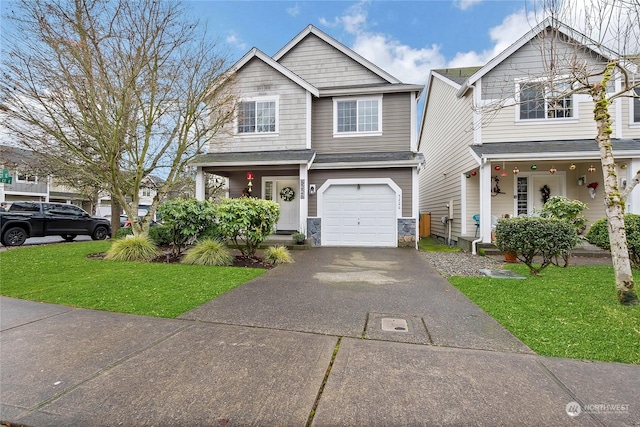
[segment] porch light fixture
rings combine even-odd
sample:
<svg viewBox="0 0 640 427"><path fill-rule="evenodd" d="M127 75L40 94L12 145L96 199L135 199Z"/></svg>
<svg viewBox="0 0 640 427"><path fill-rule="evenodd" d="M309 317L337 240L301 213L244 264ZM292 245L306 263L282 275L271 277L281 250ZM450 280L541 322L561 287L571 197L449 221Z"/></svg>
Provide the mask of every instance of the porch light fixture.
<svg viewBox="0 0 640 427"><path fill-rule="evenodd" d="M627 165L626 163L622 163L620 166L621 171L622 170L626 170L627 169Z"/></svg>
<svg viewBox="0 0 640 427"><path fill-rule="evenodd" d="M596 170L596 168L592 165L586 170L590 173L594 173Z"/></svg>
<svg viewBox="0 0 640 427"><path fill-rule="evenodd" d="M537 166L538 165L534 164L532 165L531 165L530 169L534 171L537 170Z"/></svg>
<svg viewBox="0 0 640 427"><path fill-rule="evenodd" d="M549 171L551 174L555 174L557 171L557 169L553 166L552 166Z"/></svg>
<svg viewBox="0 0 640 427"><path fill-rule="evenodd" d="M512 171L513 174L516 175L521 171L519 169L516 165Z"/></svg>
<svg viewBox="0 0 640 427"><path fill-rule="evenodd" d="M569 166L569 170L574 170L576 169L576 165L573 163Z"/></svg>

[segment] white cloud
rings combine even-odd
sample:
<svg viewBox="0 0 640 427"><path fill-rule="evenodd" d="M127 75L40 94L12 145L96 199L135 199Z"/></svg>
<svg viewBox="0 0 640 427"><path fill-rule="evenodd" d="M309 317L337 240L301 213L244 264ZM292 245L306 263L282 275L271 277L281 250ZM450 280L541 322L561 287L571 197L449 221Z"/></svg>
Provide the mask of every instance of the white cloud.
<svg viewBox="0 0 640 427"><path fill-rule="evenodd" d="M288 14L293 17L297 17L300 13L300 8L298 4L296 2L295 6L290 7L286 9L287 14Z"/></svg>
<svg viewBox="0 0 640 427"><path fill-rule="evenodd" d="M368 30L369 24L367 20L366 1L362 1L349 8L344 15L330 20L322 18L319 23L326 27L342 27L348 33L355 37L352 47L353 50L403 82L410 83L425 83L430 69L444 66L446 62L444 57L441 53L438 45L427 46L422 48L414 48L403 43L386 34L378 33Z"/></svg>
<svg viewBox="0 0 640 427"><path fill-rule="evenodd" d="M246 50L246 43L243 42L236 34L232 32L226 38L226 42L232 46L237 48L241 50Z"/></svg>
<svg viewBox="0 0 640 427"><path fill-rule="evenodd" d="M455 2L454 0L454 5L458 8L462 10L467 10L474 6L475 5L481 2L483 0L456 0Z"/></svg>

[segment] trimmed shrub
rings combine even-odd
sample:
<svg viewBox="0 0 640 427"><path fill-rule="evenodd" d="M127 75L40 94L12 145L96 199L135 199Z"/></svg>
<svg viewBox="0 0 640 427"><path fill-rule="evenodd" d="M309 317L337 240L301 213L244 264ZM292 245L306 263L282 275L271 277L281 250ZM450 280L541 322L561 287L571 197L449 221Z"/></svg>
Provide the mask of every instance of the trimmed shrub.
<svg viewBox="0 0 640 427"><path fill-rule="evenodd" d="M517 258L529 267L531 274L537 275L550 264L552 264L555 257L562 256L570 252L578 242L578 238L575 227L566 221L554 218L528 217L516 218L501 219L495 228L496 246L504 252L516 254ZM540 257L542 262L537 267L533 265L534 257Z"/></svg>
<svg viewBox="0 0 640 427"><path fill-rule="evenodd" d="M570 223L575 227L578 234L582 233L585 228L587 220L582 213L582 212L589 207L583 202L578 200L572 200L562 196L553 196L544 204L541 210L540 215L547 218L556 218L568 221Z"/></svg>
<svg viewBox="0 0 640 427"><path fill-rule="evenodd" d="M284 246L270 246L265 250L264 257L266 261L273 265L288 264L294 262L293 258L290 253L288 249Z"/></svg>
<svg viewBox="0 0 640 427"><path fill-rule="evenodd" d="M201 234L212 227L215 222L216 216L216 208L213 202L207 200L203 201L199 201L194 199L174 199L164 202L158 209L158 213L162 218L165 225L170 230L171 242L174 254L179 254L184 246L196 241Z"/></svg>
<svg viewBox="0 0 640 427"><path fill-rule="evenodd" d="M626 214L624 218L629 256L633 268L640 269L640 215L634 214ZM606 250L610 250L610 245L607 218L601 218L592 225L586 236L588 242L601 248Z"/></svg>
<svg viewBox="0 0 640 427"><path fill-rule="evenodd" d="M160 255L160 252L152 240L147 236L138 236L126 237L115 241L107 253L104 259L119 261L150 261Z"/></svg>
<svg viewBox="0 0 640 427"><path fill-rule="evenodd" d="M254 257L258 247L272 232L279 218L279 206L275 201L244 197L235 199L225 199L217 206L217 214L219 230L226 238L231 240L241 251L244 256Z"/></svg>
<svg viewBox="0 0 640 427"><path fill-rule="evenodd" d="M227 247L223 243L218 240L212 239L204 239L187 250L180 262L184 264L215 266L227 266L232 264L234 259Z"/></svg>

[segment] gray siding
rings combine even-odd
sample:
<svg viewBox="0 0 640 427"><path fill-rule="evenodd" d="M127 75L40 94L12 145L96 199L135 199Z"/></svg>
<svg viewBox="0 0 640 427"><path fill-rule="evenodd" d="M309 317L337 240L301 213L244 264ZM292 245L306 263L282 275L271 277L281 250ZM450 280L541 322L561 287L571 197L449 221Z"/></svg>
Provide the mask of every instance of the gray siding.
<svg viewBox="0 0 640 427"><path fill-rule="evenodd" d="M550 64L554 64L555 75L565 75L570 74L571 68L576 62L575 57L579 58L580 64L585 60L589 71L597 72L602 70L607 61L589 49L577 48L575 44L552 38L549 34L533 39L527 43L494 68L482 78L482 99L505 99L514 97L515 79L533 79L548 76ZM553 57L549 52L553 46Z"/></svg>
<svg viewBox="0 0 640 427"><path fill-rule="evenodd" d="M411 150L411 97L409 93L402 93L398 94L384 94L382 100L382 127L383 135L377 136L333 137L333 98L328 98L313 99L312 135L312 148L319 153L382 152Z"/></svg>
<svg viewBox="0 0 640 427"><path fill-rule="evenodd" d="M402 213L403 217L412 217L412 168L387 168L383 169L363 169L341 170L309 170L308 183L316 185L316 188L320 188L324 184L327 179L343 179L366 178L391 178L402 190ZM317 210L317 195L309 196L309 216L314 217L318 215Z"/></svg>
<svg viewBox="0 0 640 427"><path fill-rule="evenodd" d="M450 200L454 200L454 220L452 224L452 233L454 237L461 234L461 220L467 222L467 229L473 231L471 216L478 211L479 203L478 177L466 180L467 190L467 213L461 212L461 175L479 166L471 156L468 146L473 142L473 132L472 125L473 119L472 102L469 96L460 99L455 96L456 89L437 78L433 78L430 85L429 102L426 106L424 125L418 150L424 154L426 163L419 173L419 183L420 189L419 208L422 213L430 212L432 217L431 228L433 234L444 235L447 230L440 220L442 216L448 215L447 206Z"/></svg>
<svg viewBox="0 0 640 427"><path fill-rule="evenodd" d="M237 74L234 83L234 88L239 99L253 97L260 97L279 96L279 131L277 135L253 136L236 136L235 123L229 123L218 136L210 143L209 152L292 150L306 148L306 90L258 59L254 58L245 65Z"/></svg>
<svg viewBox="0 0 640 427"><path fill-rule="evenodd" d="M313 34L309 34L306 38L301 41L283 57L278 61L283 65L313 85L319 88L325 88L337 86L343 86L382 83L386 81L368 69L328 44Z"/></svg>

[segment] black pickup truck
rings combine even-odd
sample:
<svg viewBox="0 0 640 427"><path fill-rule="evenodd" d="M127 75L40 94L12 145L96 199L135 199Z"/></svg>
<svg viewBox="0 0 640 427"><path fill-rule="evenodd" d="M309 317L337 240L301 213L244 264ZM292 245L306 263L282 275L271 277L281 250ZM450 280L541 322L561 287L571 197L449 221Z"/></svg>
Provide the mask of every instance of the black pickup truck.
<svg viewBox="0 0 640 427"><path fill-rule="evenodd" d="M105 218L94 217L79 207L69 204L38 202L13 202L7 212L0 212L0 242L6 246L21 246L28 237L41 237L58 235L68 241L72 241L78 235L89 235L95 240L104 240L112 233L109 220Z"/></svg>

